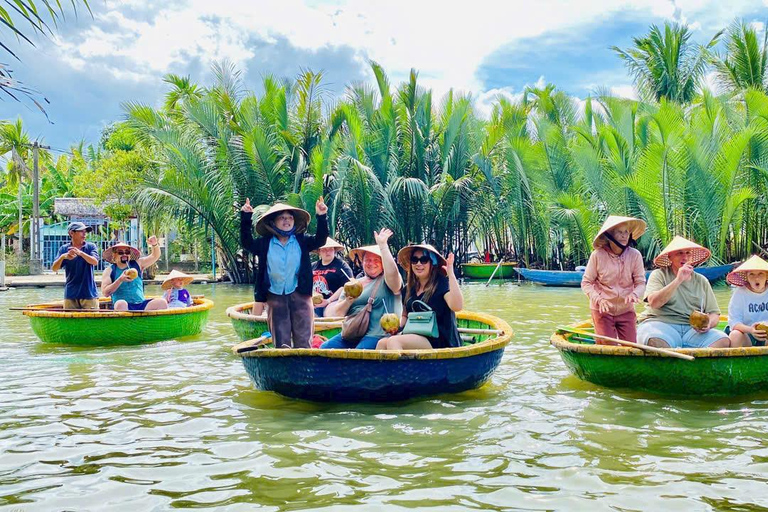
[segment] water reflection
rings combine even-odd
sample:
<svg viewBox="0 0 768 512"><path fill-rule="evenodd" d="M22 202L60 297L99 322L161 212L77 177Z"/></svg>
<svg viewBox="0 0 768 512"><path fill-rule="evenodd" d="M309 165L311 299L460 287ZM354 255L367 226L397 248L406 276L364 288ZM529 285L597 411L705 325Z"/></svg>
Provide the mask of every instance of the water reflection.
<svg viewBox="0 0 768 512"><path fill-rule="evenodd" d="M275 510L414 507L438 506L440 510L577 509L757 509L767 502L765 479L768 449L763 448L768 395L716 400L676 400L598 387L571 377L547 338L555 326L585 317L588 308L579 291L506 284L465 286L467 307L502 316L517 333L491 383L476 391L394 404L313 404L254 390L239 361L228 349L237 341L224 312L227 305L251 300L252 288L220 285L194 286L192 292L212 297L217 303L205 332L194 338L133 347L83 348L44 346L32 335L25 317L5 312L0 330L0 355L5 363L0 384L0 504L27 510L218 508L252 511L254 503ZM0 293L0 308L58 298L61 289L31 289ZM716 290L721 304L727 304L728 290Z"/></svg>

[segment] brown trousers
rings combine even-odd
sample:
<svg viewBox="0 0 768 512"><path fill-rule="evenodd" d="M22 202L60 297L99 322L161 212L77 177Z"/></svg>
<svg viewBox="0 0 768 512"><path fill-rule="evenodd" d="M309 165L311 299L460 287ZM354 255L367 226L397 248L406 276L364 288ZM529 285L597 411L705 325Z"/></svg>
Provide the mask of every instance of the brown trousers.
<svg viewBox="0 0 768 512"><path fill-rule="evenodd" d="M269 293L267 298L268 312L268 323L275 347L280 349L284 346L295 348L310 348L314 327L313 321L314 315L311 296L294 292L287 295L277 295Z"/></svg>

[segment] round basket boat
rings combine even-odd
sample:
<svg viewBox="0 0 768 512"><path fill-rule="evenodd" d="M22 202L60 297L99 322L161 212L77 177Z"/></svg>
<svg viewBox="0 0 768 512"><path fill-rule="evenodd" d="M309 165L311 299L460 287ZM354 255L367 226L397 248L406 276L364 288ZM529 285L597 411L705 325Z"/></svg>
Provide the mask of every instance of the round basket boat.
<svg viewBox="0 0 768 512"><path fill-rule="evenodd" d="M241 357L246 371L257 389L276 392L287 397L316 401L351 402L374 402L397 401L444 393L455 393L474 389L487 382L501 360L505 347L513 336L512 328L504 321L491 315L462 311L456 315L464 343L461 347L432 350L383 351L346 349L282 349L266 348L235 354Z"/></svg>
<svg viewBox="0 0 768 512"><path fill-rule="evenodd" d="M253 302L238 304L227 308L226 313L230 320L239 338L244 341L256 338L260 336L269 329L266 315L255 315L251 314L253 307ZM315 333L323 336L329 338L339 333L341 329L338 318L329 318L317 317L315 320Z"/></svg>
<svg viewBox="0 0 768 512"><path fill-rule="evenodd" d="M199 334L206 324L210 310L214 305L213 301L203 298L194 298L192 307L152 311L129 311L121 312L105 309L98 311L61 311L64 302L47 304L31 305L23 314L29 318L32 329L43 342L60 344L90 346L133 345L180 338ZM109 304L109 300L101 300L102 307Z"/></svg>
<svg viewBox="0 0 768 512"><path fill-rule="evenodd" d="M674 351L693 356L695 360L689 361L652 353L629 347L594 344L590 336L557 332L550 337L550 343L558 349L564 362L571 372L583 380L606 387L632 389L673 396L731 396L747 394L768 390L768 347L678 349ZM591 331L593 326L590 320L570 326L581 331ZM721 316L720 329L724 329L726 318Z"/></svg>
<svg viewBox="0 0 768 512"><path fill-rule="evenodd" d="M497 263L466 263L461 265L463 277L470 279L477 279L486 280L490 279L493 274L493 279L511 279L516 278L515 268L518 264L515 262L504 262L500 265Z"/></svg>

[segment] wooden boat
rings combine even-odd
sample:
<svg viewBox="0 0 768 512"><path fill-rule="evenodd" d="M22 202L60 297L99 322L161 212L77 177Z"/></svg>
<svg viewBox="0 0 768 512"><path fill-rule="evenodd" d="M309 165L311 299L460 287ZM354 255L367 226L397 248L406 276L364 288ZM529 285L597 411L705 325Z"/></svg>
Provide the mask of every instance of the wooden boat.
<svg viewBox="0 0 768 512"><path fill-rule="evenodd" d="M37 336L44 342L70 345L89 346L134 345L184 337L199 334L206 324L210 310L214 305L213 301L197 296L193 298L193 305L189 307L154 311L134 311L118 312L106 308L110 303L109 299L101 299L101 311L63 311L63 301L56 303L31 305L22 313L30 319L30 325Z"/></svg>
<svg viewBox="0 0 768 512"><path fill-rule="evenodd" d="M577 287L581 285L581 281L584 271L556 271L520 268L513 269L523 278L532 282L548 286ZM711 267L699 267L695 268L696 272L704 276L711 282L724 278L733 269L733 264ZM646 271L646 280L649 278L651 271Z"/></svg>
<svg viewBox="0 0 768 512"><path fill-rule="evenodd" d="M254 315L250 313L253 307L253 302L249 302L232 306L226 309L226 314L230 320L239 338L243 341L260 337L265 332L269 331L266 315ZM323 336L329 338L337 334L342 330L338 318L324 318L320 317L315 319L315 333Z"/></svg>
<svg viewBox="0 0 768 512"><path fill-rule="evenodd" d="M768 347L680 349L674 351L694 356L693 362L622 346L596 345L590 336L554 332L549 342L558 349L563 360L569 370L581 379L602 386L647 391L663 395L686 396L731 396L747 394L768 390ZM585 321L571 327L583 331L592 331L592 321ZM724 329L727 324L727 317L721 317L720 329Z"/></svg>
<svg viewBox="0 0 768 512"><path fill-rule="evenodd" d="M498 263L466 263L461 265L463 278L471 279L488 280L491 276L498 265ZM494 279L511 279L515 278L514 268L517 266L517 262L503 262L499 267L494 276Z"/></svg>
<svg viewBox="0 0 768 512"><path fill-rule="evenodd" d="M371 402L398 401L436 394L460 392L476 388L487 382L501 360L505 348L513 334L509 325L501 319L488 315L462 311L457 314L458 324L469 338L462 347L433 350L382 351L347 349L286 349L262 348L240 353L233 349L242 359L245 369L257 389L276 392L287 397L316 401L351 402ZM241 349L249 341L236 347Z"/></svg>

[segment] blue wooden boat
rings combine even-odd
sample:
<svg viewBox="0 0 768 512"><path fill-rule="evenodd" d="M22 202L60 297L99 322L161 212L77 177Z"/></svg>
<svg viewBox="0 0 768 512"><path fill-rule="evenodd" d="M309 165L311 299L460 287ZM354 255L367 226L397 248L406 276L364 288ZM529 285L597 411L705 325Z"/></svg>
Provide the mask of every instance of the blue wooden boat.
<svg viewBox="0 0 768 512"><path fill-rule="evenodd" d="M580 287L584 271L558 271L542 270L523 268L515 268L515 271L524 279L529 281L547 286ZM728 264L724 265L711 267L701 267L695 268L696 272L704 276L711 282L724 278L733 269L733 264ZM646 271L646 280L649 278L651 271Z"/></svg>
<svg viewBox="0 0 768 512"><path fill-rule="evenodd" d="M248 342L233 347L233 352L241 357L246 371L257 389L276 392L287 397L321 402L378 402L399 401L437 394L461 392L477 388L486 383L500 362L505 348L513 335L511 327L501 319L488 315L462 311L457 314L457 321L465 343L460 347L432 350L381 351L348 349L276 349L270 347L241 352Z"/></svg>

